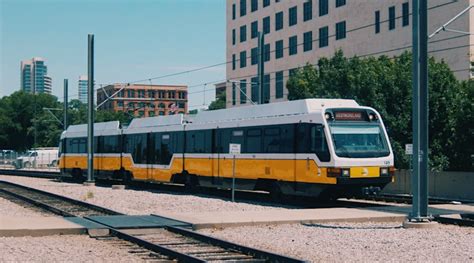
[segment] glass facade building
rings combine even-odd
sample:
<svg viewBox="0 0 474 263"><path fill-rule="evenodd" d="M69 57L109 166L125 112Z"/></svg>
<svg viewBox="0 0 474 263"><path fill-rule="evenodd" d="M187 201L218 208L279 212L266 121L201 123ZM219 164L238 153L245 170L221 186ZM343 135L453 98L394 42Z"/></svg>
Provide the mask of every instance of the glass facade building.
<svg viewBox="0 0 474 263"><path fill-rule="evenodd" d="M21 61L21 89L26 92L35 93L45 93L52 94L52 82L51 78L47 74L47 67L43 58L36 57L28 60Z"/></svg>

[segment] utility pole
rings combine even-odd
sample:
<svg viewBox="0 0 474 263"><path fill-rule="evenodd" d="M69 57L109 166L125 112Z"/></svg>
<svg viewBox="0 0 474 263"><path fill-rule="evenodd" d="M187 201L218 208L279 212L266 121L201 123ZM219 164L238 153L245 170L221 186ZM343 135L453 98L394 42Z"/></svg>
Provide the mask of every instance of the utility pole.
<svg viewBox="0 0 474 263"><path fill-rule="evenodd" d="M94 183L94 160L93 162L94 154L94 35L89 33L88 38L88 141L88 164L87 183Z"/></svg>
<svg viewBox="0 0 474 263"><path fill-rule="evenodd" d="M64 79L64 112L63 125L63 129L65 130L67 129L68 115L68 79Z"/></svg>
<svg viewBox="0 0 474 263"><path fill-rule="evenodd" d="M428 208L428 119L428 52L428 22L427 5L428 0L413 0L413 74L413 100L412 104L413 132L413 162L412 191L413 195L412 212L409 217L410 221L419 222L429 221Z"/></svg>
<svg viewBox="0 0 474 263"><path fill-rule="evenodd" d="M257 36L258 46L258 68L257 72L259 92L259 98L258 102L259 104L263 104L265 103L264 98L264 56L265 52L264 47L264 33L262 32L258 32L258 38Z"/></svg>

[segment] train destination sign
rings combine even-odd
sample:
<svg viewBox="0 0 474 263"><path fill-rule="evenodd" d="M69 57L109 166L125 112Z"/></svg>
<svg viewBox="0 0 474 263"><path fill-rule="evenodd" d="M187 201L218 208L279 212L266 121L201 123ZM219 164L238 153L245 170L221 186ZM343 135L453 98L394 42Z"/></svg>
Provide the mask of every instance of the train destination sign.
<svg viewBox="0 0 474 263"><path fill-rule="evenodd" d="M363 112L352 112L343 111L339 112L335 112L335 119L338 120L348 120L348 121L352 120L357 121L364 120L362 113Z"/></svg>

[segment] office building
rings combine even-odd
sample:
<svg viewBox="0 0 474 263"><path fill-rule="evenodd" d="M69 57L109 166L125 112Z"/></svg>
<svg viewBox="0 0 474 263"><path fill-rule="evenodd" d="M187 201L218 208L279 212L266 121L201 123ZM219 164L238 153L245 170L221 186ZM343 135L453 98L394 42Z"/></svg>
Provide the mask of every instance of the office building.
<svg viewBox="0 0 474 263"><path fill-rule="evenodd" d="M47 74L47 67L43 58L36 57L29 60L25 60L21 61L21 90L27 92L36 94L39 93L45 93L52 94L52 82L51 78Z"/></svg>
<svg viewBox="0 0 474 263"><path fill-rule="evenodd" d="M387 55L392 57L411 50L412 38L412 0L386 0L382 1L362 0L227 0L226 57L229 62L226 67L226 75L233 85L227 85L227 107L250 105L249 100L259 102L259 96L257 72L258 57L257 40L258 32L263 32L265 43L263 47L265 72L263 90L263 99L265 103L287 100L286 82L294 70L307 64L316 64L320 57L332 57L337 50L342 50L347 57L357 56L361 57ZM461 16L448 26L446 30L429 39L429 55L446 62L459 80L471 78L471 63L474 59L474 19L472 10ZM429 0L429 32L431 33L472 4L474 0Z"/></svg>
<svg viewBox="0 0 474 263"><path fill-rule="evenodd" d="M88 77L85 75L81 75L80 77L79 75L78 86L78 98L82 103L87 104L88 102Z"/></svg>
<svg viewBox="0 0 474 263"><path fill-rule="evenodd" d="M187 86L183 85L160 85L138 84L122 84L119 83L106 86L102 89L97 90L97 104L100 110L106 110L127 112L131 115L138 117L151 117L161 115L165 115L182 114L187 113L188 107L188 97ZM114 94L117 94L111 99L106 99Z"/></svg>

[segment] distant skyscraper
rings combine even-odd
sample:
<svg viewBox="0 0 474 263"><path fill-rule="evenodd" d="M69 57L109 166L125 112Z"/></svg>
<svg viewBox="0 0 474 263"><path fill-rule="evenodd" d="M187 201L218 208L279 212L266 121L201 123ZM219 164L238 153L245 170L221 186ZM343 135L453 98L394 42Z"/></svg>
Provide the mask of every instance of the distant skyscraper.
<svg viewBox="0 0 474 263"><path fill-rule="evenodd" d="M51 78L47 74L47 67L45 64L45 60L41 58L36 57L29 60L25 60L21 61L21 89L26 92L35 93L46 93L51 94L52 90L52 82Z"/></svg>
<svg viewBox="0 0 474 263"><path fill-rule="evenodd" d="M78 88L79 99L82 103L87 104L88 102L88 93L87 95L88 87L88 76L84 75L81 75L80 77L79 75Z"/></svg>

